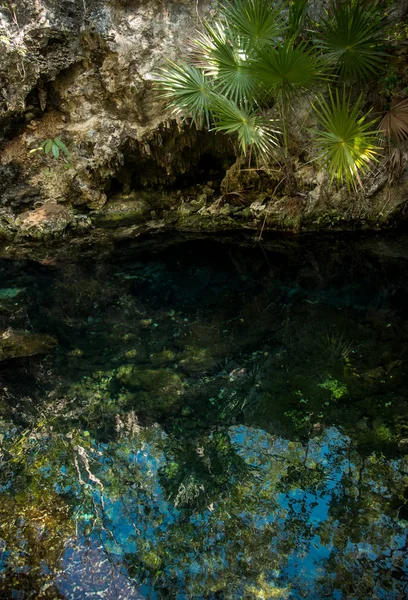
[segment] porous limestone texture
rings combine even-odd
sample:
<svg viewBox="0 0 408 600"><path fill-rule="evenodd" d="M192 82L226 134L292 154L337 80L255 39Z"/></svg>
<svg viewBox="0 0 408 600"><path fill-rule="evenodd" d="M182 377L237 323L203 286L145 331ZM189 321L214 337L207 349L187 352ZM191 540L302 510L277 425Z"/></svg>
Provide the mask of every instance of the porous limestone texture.
<svg viewBox="0 0 408 600"><path fill-rule="evenodd" d="M331 190L326 176L313 163L308 137L297 126L308 118L307 108L300 104L293 113L290 137L302 148L295 172L297 191L288 188L283 170L254 170L254 164L239 162L233 142L223 135L177 122L165 109L165 102L152 84L165 60L191 54L190 39L205 17L214 10L211 0L16 0L0 6L0 256L30 256L45 260L79 251L99 252L98 248L149 233L167 230L202 232L251 229L259 236L265 230L292 231L371 229L393 226L404 221L408 197L408 177L405 170L398 184L389 185L386 164L379 167L360 197ZM72 155L56 158L37 149L44 140L61 138ZM324 6L324 0L312 0L310 7L314 17ZM402 165L407 154L401 149Z"/></svg>

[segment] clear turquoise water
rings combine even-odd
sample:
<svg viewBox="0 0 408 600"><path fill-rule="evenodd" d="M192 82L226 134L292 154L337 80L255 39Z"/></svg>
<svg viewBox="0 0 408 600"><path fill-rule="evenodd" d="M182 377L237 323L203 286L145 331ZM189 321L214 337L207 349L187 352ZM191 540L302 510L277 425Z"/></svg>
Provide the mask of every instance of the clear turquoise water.
<svg viewBox="0 0 408 600"><path fill-rule="evenodd" d="M174 242L157 237L140 250L128 247L94 261L28 263L4 261L0 262L0 351L16 333L54 335L59 345L41 354L5 358L0 363L1 466L0 485L0 598L205 599L278 598L301 599L396 599L408 596L408 377L406 365L408 342L408 238L268 240L261 245L247 238Z"/></svg>

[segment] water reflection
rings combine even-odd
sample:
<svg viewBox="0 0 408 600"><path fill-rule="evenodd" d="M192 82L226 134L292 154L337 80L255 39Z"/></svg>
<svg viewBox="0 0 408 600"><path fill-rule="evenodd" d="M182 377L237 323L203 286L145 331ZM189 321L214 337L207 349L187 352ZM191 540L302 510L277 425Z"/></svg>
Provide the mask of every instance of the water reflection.
<svg viewBox="0 0 408 600"><path fill-rule="evenodd" d="M40 467L37 497L31 488L29 499L17 494L14 507L8 499L2 506L2 530L5 542L4 567L18 581L26 575L38 594L51 583L63 597L149 598L162 597L205 598L221 594L225 598L255 597L310 598L330 596L381 597L385 587L396 596L403 594L407 564L407 523L397 520L390 501L404 491L407 481L406 461L402 458L389 462L384 457L373 455L362 459L351 440L333 426L305 444L269 434L260 429L239 425L228 428L228 435L236 454L245 464L237 473L235 456L224 461L224 492L214 489L211 483L211 461L205 466L209 471L209 486L197 479L192 469L179 488L179 498L169 501L165 487L159 483L159 472L174 470L173 444L158 426L141 430L135 435L124 435L114 444L97 444L88 437L71 441L65 452L66 464L60 448L66 441L50 433L46 446L42 448L46 470ZM179 508L180 499L194 505L199 495L203 509ZM201 449L201 458L205 462L207 446L211 449L212 441L210 436ZM71 505L70 519L67 513L62 497ZM28 450L34 455L35 444Z"/></svg>
<svg viewBox="0 0 408 600"><path fill-rule="evenodd" d="M408 592L408 443L406 354L408 334L405 312L406 283L392 257L385 262L366 248L355 259L356 248L328 246L319 258L308 248L301 266L291 244L265 254L242 258L242 249L194 245L151 257L127 256L102 265L71 265L57 270L2 263L4 287L0 291L0 321L8 353L23 336L25 349L3 359L1 373L0 589L4 598L203 599L278 598L298 599L335 598L405 598ZM38 347L27 351L33 333L58 339L58 350Z"/></svg>

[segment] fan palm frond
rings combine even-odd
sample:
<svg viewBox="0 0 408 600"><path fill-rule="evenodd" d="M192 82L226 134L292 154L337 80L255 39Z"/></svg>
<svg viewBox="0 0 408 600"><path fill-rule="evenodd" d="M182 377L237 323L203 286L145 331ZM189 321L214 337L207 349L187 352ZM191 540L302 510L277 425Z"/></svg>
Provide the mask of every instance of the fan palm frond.
<svg viewBox="0 0 408 600"><path fill-rule="evenodd" d="M322 20L321 38L318 43L328 57L338 69L341 76L352 79L361 79L378 73L379 69L383 67L387 54L383 51L384 41L382 32L383 26L379 12L371 2L364 1L361 3L350 0L343 2L337 2L332 9L332 15Z"/></svg>
<svg viewBox="0 0 408 600"><path fill-rule="evenodd" d="M208 124L210 120L210 107L213 89L210 79L200 70L193 66L186 64L178 64L168 61L168 65L159 72L160 80L156 82L157 87L162 91L162 96L170 101L167 107L172 109L173 114L180 115L184 118L190 118L195 122L200 124L205 120Z"/></svg>
<svg viewBox="0 0 408 600"><path fill-rule="evenodd" d="M348 187L356 187L356 181L361 184L360 173L368 170L371 162L377 160L376 132L374 126L376 122L368 120L368 114L360 116L361 102L362 96L360 96L355 105L351 107L350 100L344 90L341 98L337 89L334 96L329 88L329 103L322 96L317 102L315 109L317 120L322 127L322 130L314 130L314 139L319 151L320 162L326 167L331 177L331 181L335 180L339 184L345 181Z"/></svg>
<svg viewBox="0 0 408 600"><path fill-rule="evenodd" d="M408 138L408 98L407 98L392 105L382 119L378 128L388 140L394 139L398 143L399 143Z"/></svg>
<svg viewBox="0 0 408 600"><path fill-rule="evenodd" d="M251 97L254 91L256 83L248 64L246 53L238 36L227 28L220 22L213 25L206 24L204 33L201 33L195 42L197 61L198 65L203 68L207 74L213 76L218 91L235 100Z"/></svg>
<svg viewBox="0 0 408 600"><path fill-rule="evenodd" d="M253 110L247 105L239 105L235 102L219 95L214 98L212 109L215 123L213 129L217 131L221 131L228 134L237 134L241 149L244 155L251 146L259 154L264 156L270 154L272 147L277 145L276 130L273 129L271 121Z"/></svg>
<svg viewBox="0 0 408 600"><path fill-rule="evenodd" d="M289 10L288 17L288 26L287 37L291 39L296 39L299 35L305 22L308 3L308 0L290 0Z"/></svg>
<svg viewBox="0 0 408 600"><path fill-rule="evenodd" d="M260 84L264 86L268 93L285 102L289 101L292 97L314 88L318 83L329 79L325 61L303 42L294 48L293 44L290 40L278 45L277 48L265 48L260 51L252 66L253 71Z"/></svg>
<svg viewBox="0 0 408 600"><path fill-rule="evenodd" d="M218 9L220 13L240 35L247 39L251 46L255 48L259 48L266 44L271 44L285 32L286 26L281 2L274 2L271 0L237 0L233 3L219 4Z"/></svg>

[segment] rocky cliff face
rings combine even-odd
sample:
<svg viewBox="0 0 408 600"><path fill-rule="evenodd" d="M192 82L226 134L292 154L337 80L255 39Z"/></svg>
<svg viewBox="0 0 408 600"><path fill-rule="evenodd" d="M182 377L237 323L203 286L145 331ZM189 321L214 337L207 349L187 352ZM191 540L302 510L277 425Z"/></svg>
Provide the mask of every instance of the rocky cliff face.
<svg viewBox="0 0 408 600"><path fill-rule="evenodd" d="M380 166L363 198L352 198L344 192L332 193L323 173L308 163L310 157L305 149L300 155L296 176L300 192L291 196L280 183L282 174L240 170L232 143L223 136L181 125L170 118L152 84L156 71L167 58L175 58L189 51L189 37L212 6L208 0L16 0L0 7L0 236L3 256L21 254L47 256L74 247L84 248L140 235L148 231L171 229L194 231L215 231L228 229L281 230L373 228L392 224L404 218L408 197L408 175L403 173L400 183L389 186L386 165ZM35 150L44 140L60 138L71 151L70 159L56 158ZM303 109L300 105L292 124L294 138L307 147L296 128ZM322 3L313 2L313 10Z"/></svg>

